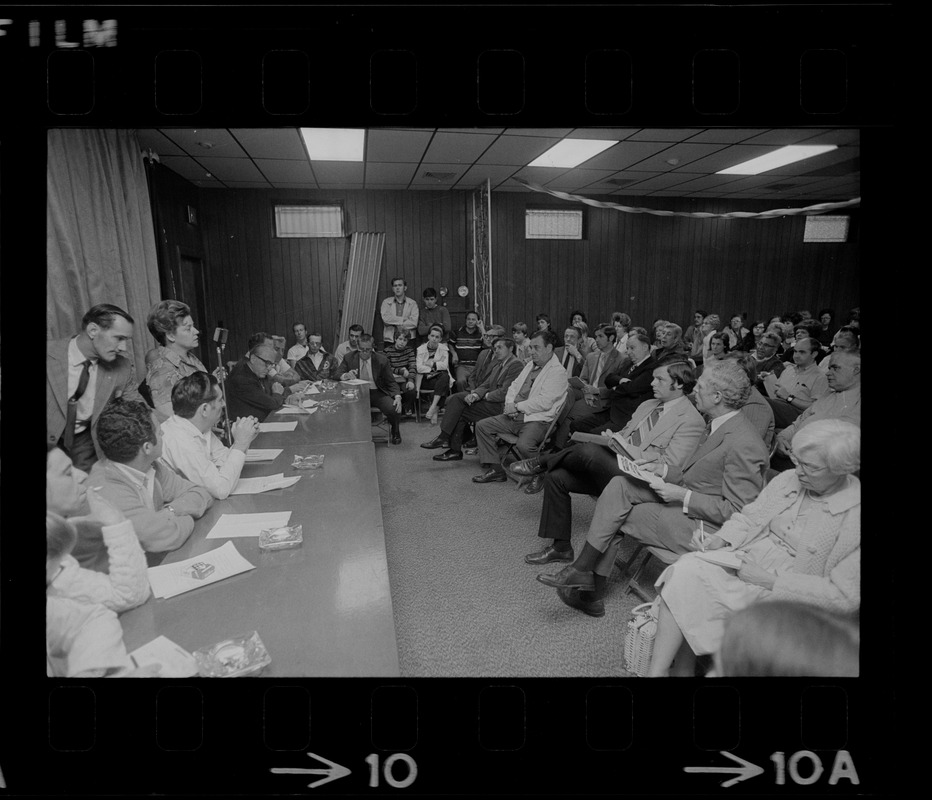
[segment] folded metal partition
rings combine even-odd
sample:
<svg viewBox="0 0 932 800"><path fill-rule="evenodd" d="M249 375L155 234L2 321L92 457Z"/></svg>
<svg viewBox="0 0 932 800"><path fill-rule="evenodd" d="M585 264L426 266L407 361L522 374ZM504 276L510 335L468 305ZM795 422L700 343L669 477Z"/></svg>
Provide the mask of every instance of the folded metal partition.
<svg viewBox="0 0 932 800"><path fill-rule="evenodd" d="M385 233L365 232L357 232L352 234L343 278L334 345L347 340L349 327L355 323L359 323L369 332L375 313L382 257L385 244Z"/></svg>

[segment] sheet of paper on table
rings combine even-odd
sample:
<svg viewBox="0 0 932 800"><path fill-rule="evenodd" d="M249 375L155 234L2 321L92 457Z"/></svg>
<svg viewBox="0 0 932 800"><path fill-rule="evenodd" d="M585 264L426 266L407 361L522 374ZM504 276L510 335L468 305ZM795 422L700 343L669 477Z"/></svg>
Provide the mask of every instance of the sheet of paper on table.
<svg viewBox="0 0 932 800"><path fill-rule="evenodd" d="M262 530L286 526L290 519L292 511L276 511L272 512L266 512L235 514L222 514L205 538L209 539L218 538L257 537Z"/></svg>
<svg viewBox="0 0 932 800"><path fill-rule="evenodd" d="M242 557L232 542L227 542L223 546L180 562L151 567L147 571L153 594L156 598L169 598L219 581L232 576L255 568L255 566ZM194 564L205 564L213 567L213 571L202 577L193 577L190 573Z"/></svg>
<svg viewBox="0 0 932 800"><path fill-rule="evenodd" d="M248 462L255 462L274 461L283 451L283 449L253 449L251 448L247 450L245 461Z"/></svg>
<svg viewBox="0 0 932 800"><path fill-rule="evenodd" d="M346 380L342 380L341 383L352 385L367 385L368 381L356 378Z"/></svg>
<svg viewBox="0 0 932 800"><path fill-rule="evenodd" d="M297 426L297 421L290 422L264 422L259 424L259 429L260 433L271 432L287 432L294 431Z"/></svg>
<svg viewBox="0 0 932 800"><path fill-rule="evenodd" d="M700 558L711 563L727 568L736 569L740 569L742 562L734 551L721 549L715 550L697 551L695 554Z"/></svg>
<svg viewBox="0 0 932 800"><path fill-rule="evenodd" d="M263 476L248 478L240 478L229 495L238 495L257 494L281 488L286 488L295 484L301 479L301 476L285 477L283 472L275 475Z"/></svg>
<svg viewBox="0 0 932 800"><path fill-rule="evenodd" d="M185 650L165 636L161 635L129 654L139 668L151 664L159 664L161 668L157 677L178 678L194 676L198 672L196 662L192 654Z"/></svg>

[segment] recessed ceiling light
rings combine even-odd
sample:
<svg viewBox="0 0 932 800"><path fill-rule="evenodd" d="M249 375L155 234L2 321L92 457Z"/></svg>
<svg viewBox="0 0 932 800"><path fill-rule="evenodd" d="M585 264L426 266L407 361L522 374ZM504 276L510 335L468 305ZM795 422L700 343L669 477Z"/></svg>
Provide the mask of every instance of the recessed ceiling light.
<svg viewBox="0 0 932 800"><path fill-rule="evenodd" d="M343 129L301 128L300 131L306 145L309 157L313 161L335 161L362 162L364 154L365 133L364 129Z"/></svg>
<svg viewBox="0 0 932 800"><path fill-rule="evenodd" d="M533 167L573 168L590 159L599 153L619 142L614 140L564 139L556 144L526 166Z"/></svg>
<svg viewBox="0 0 932 800"><path fill-rule="evenodd" d="M837 149L837 145L793 145L780 148L770 153L719 171L715 174L757 175L783 166Z"/></svg>

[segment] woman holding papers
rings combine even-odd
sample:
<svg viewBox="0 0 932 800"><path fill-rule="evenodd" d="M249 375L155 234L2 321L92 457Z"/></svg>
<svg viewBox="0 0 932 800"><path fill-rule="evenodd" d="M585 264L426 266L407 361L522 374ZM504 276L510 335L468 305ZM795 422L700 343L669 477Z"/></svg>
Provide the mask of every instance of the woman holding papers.
<svg viewBox="0 0 932 800"><path fill-rule="evenodd" d="M649 677L694 675L695 655L715 652L721 642L725 620L732 613L762 599L798 601L834 612L849 613L858 610L860 602L860 483L853 473L859 469L860 428L844 421L827 419L814 422L799 431L792 440L795 469L780 474L769 483L757 499L732 516L717 533L707 537L702 530L696 531L691 546L700 552L686 554L662 573L656 582L661 591L658 628Z"/></svg>

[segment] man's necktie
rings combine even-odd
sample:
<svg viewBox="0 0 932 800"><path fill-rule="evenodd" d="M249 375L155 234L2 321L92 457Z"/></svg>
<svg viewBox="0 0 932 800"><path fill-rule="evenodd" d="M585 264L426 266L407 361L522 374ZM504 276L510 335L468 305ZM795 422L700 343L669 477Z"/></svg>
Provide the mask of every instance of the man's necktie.
<svg viewBox="0 0 932 800"><path fill-rule="evenodd" d="M631 443L636 447L640 447L642 443L659 420L662 414L663 405L659 404L651 413L648 417L641 421L638 427L631 435Z"/></svg>
<svg viewBox="0 0 932 800"><path fill-rule="evenodd" d="M77 418L77 406L78 402L85 392L89 381L89 371L91 364L90 360L83 361L83 368L79 378L77 389L68 402L65 428L63 436L63 443L70 456L70 454L73 443Z"/></svg>

